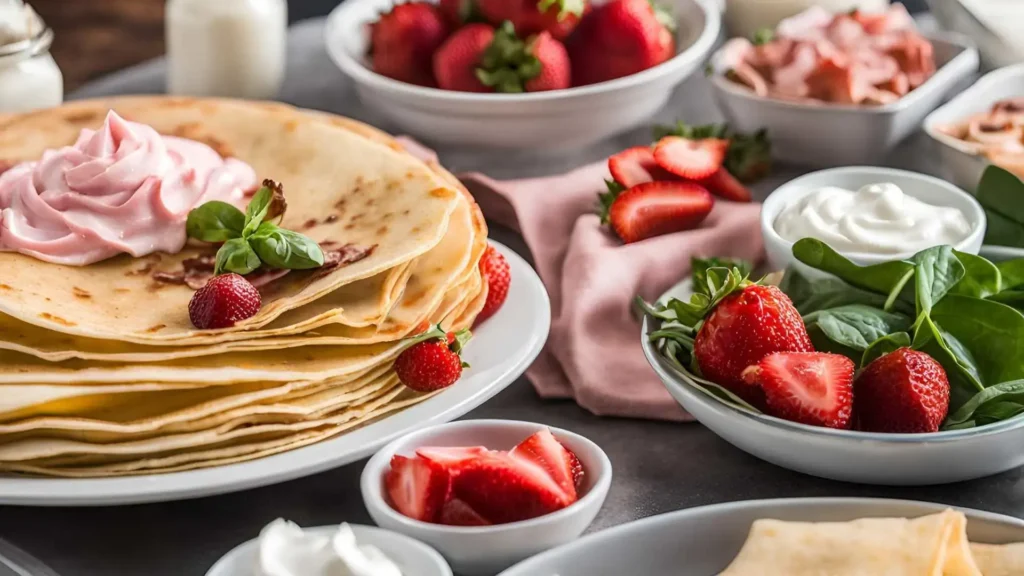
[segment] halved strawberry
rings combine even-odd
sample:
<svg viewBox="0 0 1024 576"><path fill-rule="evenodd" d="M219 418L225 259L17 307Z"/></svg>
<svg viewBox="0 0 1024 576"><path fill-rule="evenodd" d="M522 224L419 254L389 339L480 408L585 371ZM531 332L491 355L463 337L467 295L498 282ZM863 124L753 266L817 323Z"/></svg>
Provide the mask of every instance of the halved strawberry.
<svg viewBox="0 0 1024 576"><path fill-rule="evenodd" d="M552 478L541 467L505 453L494 453L466 463L453 481L453 494L482 516L495 523L513 522L533 518L559 510L573 503L574 499L570 498Z"/></svg>
<svg viewBox="0 0 1024 576"><path fill-rule="evenodd" d="M781 352L768 355L757 364L746 369L743 373L744 381L761 387L765 395L768 413L779 418L810 425L841 429L847 429L851 426L853 407L853 381L855 366L850 359L843 355L815 352Z"/></svg>
<svg viewBox="0 0 1024 576"><path fill-rule="evenodd" d="M608 167L613 179L624 187L629 188L644 183L667 179L675 179L675 176L660 167L655 160L652 147L644 146L630 148L610 157L608 161Z"/></svg>
<svg viewBox="0 0 1024 576"><path fill-rule="evenodd" d="M447 499L451 488L450 476L442 466L425 459L416 457L412 458L397 455L392 458L390 468L384 479L386 491L390 498L392 506L400 513L412 519L428 522L436 522Z"/></svg>
<svg viewBox="0 0 1024 576"><path fill-rule="evenodd" d="M492 524L463 501L457 498L453 498L446 503L441 512L439 522L442 524L452 526L484 526Z"/></svg>
<svg viewBox="0 0 1024 576"><path fill-rule="evenodd" d="M700 181L710 192L726 199L738 202L751 202L752 198L751 191L723 167L707 178Z"/></svg>
<svg viewBox="0 0 1024 576"><path fill-rule="evenodd" d="M609 203L607 197L601 200L610 206L602 221L608 222L617 235L627 244L656 236L694 228L706 218L714 206L714 200L708 191L698 183L679 181L663 181L640 184L623 192L611 191L614 197Z"/></svg>
<svg viewBox="0 0 1024 576"><path fill-rule="evenodd" d="M490 453L491 451L482 446L477 446L473 447L423 447L416 450L417 456L430 461L441 466L451 473L461 465L468 461Z"/></svg>
<svg viewBox="0 0 1024 576"><path fill-rule="evenodd" d="M536 433L513 449L510 454L514 458L519 458L542 468L573 501L577 500L576 483L574 476L574 464L580 463L573 453L564 447L549 430L545 429ZM578 471L582 475L582 466Z"/></svg>
<svg viewBox="0 0 1024 576"><path fill-rule="evenodd" d="M713 138L708 138L696 140L672 136L668 136L660 140L655 146L653 154L656 162L660 167L671 173L683 178L698 180L711 176L722 166L729 146L729 140Z"/></svg>

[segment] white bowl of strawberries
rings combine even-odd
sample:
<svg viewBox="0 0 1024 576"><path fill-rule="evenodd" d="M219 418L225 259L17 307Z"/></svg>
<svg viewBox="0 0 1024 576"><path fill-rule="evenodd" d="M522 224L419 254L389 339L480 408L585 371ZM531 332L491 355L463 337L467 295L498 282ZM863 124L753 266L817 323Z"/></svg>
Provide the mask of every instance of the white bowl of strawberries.
<svg viewBox="0 0 1024 576"><path fill-rule="evenodd" d="M329 16L325 31L327 50L340 69L354 80L361 101L392 119L402 130L427 141L500 147L550 149L589 144L641 125L666 104L675 86L701 67L717 39L721 27L719 10L714 0L667 0L657 10L649 0L440 0L401 2L394 0L348 0Z"/></svg>
<svg viewBox="0 0 1024 576"><path fill-rule="evenodd" d="M431 427L405 436L384 448L368 461L361 478L361 489L365 505L374 521L383 528L398 532L431 545L447 559L456 573L471 576L494 574L526 558L577 538L587 529L603 505L612 481L611 461L597 445L580 435L534 423L499 420L469 420Z"/></svg>
<svg viewBox="0 0 1024 576"><path fill-rule="evenodd" d="M750 266L719 260L694 262L694 275L653 305L647 305L641 340L646 357L673 397L700 422L738 448L785 468L831 479L868 484L926 485L965 481L1004 472L1024 464L1024 409L1017 410L1024 379L1015 371L1024 355L1014 344L1016 331L1024 332L1024 314L1009 297L1017 281L1010 271L1019 269L1024 261L990 262L986 257L957 251L948 246L933 246L905 259L900 258L860 267L819 240L804 238L792 247L797 260L823 273L811 278L790 267L776 286L771 276L757 282L745 275Z"/></svg>

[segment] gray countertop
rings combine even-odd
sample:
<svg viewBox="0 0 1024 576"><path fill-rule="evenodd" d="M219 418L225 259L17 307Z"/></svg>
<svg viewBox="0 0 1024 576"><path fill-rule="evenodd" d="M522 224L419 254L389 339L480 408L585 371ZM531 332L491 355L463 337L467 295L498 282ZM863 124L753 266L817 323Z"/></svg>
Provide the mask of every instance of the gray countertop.
<svg viewBox="0 0 1024 576"><path fill-rule="evenodd" d="M522 378L467 417L530 420L573 430L594 440L609 453L616 473L607 503L590 530L598 530L656 514L696 506L747 499L813 496L867 496L926 500L1020 516L1024 513L1024 474L1020 470L979 481L938 487L912 488L869 487L823 480L784 470L743 453L698 424L679 424L594 417L570 402L541 401L526 380ZM279 516L310 526L347 522L371 523L359 496L360 462L307 478L233 494L180 502L108 508L0 508L0 536L27 550L65 576L200 576L223 554L240 542L254 537L262 526ZM289 77L282 99L292 104L344 114L393 131L395 127L360 106L349 83L331 63L321 47L322 22L310 20L293 28L290 40ZM551 154L448 148L440 150L441 160L453 170L481 170L499 179L550 174L604 158L612 152L649 140L649 131L643 128L590 148ZM161 93L163 86L163 64L155 62L123 72L84 89L74 97L135 93ZM680 118L701 124L718 118L703 80L698 77L681 86L672 102L653 122L668 122ZM939 168L928 163L921 137L915 137L892 154L891 164L928 172ZM491 235L527 255L521 240L500 228ZM788 168L758 189L763 194L774 183L797 173Z"/></svg>

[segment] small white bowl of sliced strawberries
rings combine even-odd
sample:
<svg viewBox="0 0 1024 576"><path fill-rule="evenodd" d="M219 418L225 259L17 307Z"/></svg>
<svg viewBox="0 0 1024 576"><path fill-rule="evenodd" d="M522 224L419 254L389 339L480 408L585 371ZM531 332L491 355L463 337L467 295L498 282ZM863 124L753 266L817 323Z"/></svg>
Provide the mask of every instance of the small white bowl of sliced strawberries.
<svg viewBox="0 0 1024 576"><path fill-rule="evenodd" d="M361 477L361 490L367 510L378 525L429 544L445 556L456 573L472 576L494 574L528 557L575 539L587 529L601 508L611 485L612 467L607 455L594 443L580 435L534 423L499 420L471 420L440 425L409 434L379 451L367 464Z"/></svg>
<svg viewBox="0 0 1024 576"><path fill-rule="evenodd" d="M656 236L698 228L714 207L716 201L752 202L752 194L746 185L764 176L770 169L771 144L765 131L748 134L737 133L725 125L690 126L680 122L676 126L658 128L655 132L659 139L650 146L633 147L610 157L607 164L612 178L606 182L608 190L600 195L602 219L622 241L628 244Z"/></svg>
<svg viewBox="0 0 1024 576"><path fill-rule="evenodd" d="M641 125L667 103L674 87L702 66L720 32L720 12L715 0L524 0L351 0L340 5L328 19L324 36L329 54L342 71L354 80L361 101L393 120L398 129L431 142L522 148L557 148L586 145Z"/></svg>

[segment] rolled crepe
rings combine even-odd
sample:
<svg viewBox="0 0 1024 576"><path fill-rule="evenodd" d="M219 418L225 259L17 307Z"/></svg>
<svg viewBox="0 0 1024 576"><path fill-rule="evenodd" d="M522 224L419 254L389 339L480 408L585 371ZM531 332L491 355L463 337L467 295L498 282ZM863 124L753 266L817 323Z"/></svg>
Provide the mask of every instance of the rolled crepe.
<svg viewBox="0 0 1024 576"><path fill-rule="evenodd" d="M947 509L941 513L913 519L897 518L868 518L840 523L815 523L787 522L767 519L755 521L745 543L737 558L720 576L993 576L987 572L983 573L973 559L966 535L966 517L961 513ZM1004 574L1022 574L1018 571Z"/></svg>

